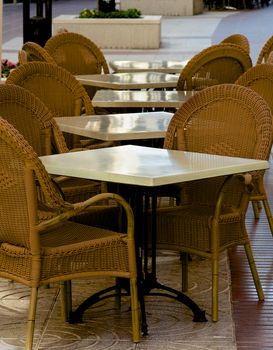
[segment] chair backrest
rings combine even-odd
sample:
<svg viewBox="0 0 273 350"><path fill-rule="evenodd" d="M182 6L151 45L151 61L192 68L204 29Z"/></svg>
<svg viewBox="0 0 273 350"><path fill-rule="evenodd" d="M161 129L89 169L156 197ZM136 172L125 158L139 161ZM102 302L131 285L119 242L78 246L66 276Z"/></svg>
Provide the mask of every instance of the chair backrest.
<svg viewBox="0 0 273 350"><path fill-rule="evenodd" d="M54 115L54 117L69 116L79 116L85 113L89 115L91 114L95 114L90 98L81 83L69 72L65 69L59 66L44 62L29 62L29 63L21 65L10 74L6 82L8 84L13 84L21 86L35 94L48 108ZM69 134L65 134L67 146L70 148L80 147L80 136Z"/></svg>
<svg viewBox="0 0 273 350"><path fill-rule="evenodd" d="M47 52L53 57L57 64L66 69L73 74L92 74L109 73L108 65L102 52L96 44L86 37L80 34L71 32L63 32L49 38L44 47Z"/></svg>
<svg viewBox="0 0 273 350"><path fill-rule="evenodd" d="M273 65L266 63L264 64L259 64L251 68L241 76L240 76L236 82L236 84L242 85L247 87L257 92L261 96L263 97L268 104L271 110L273 116Z"/></svg>
<svg viewBox="0 0 273 350"><path fill-rule="evenodd" d="M168 127L164 143L164 147L168 149L175 149L195 152L237 157L261 159L268 159L272 142L272 121L270 109L264 99L255 92L243 86L232 84L222 84L213 86L198 92L181 106L174 115ZM217 197L219 189L223 183L225 177L219 177L211 179L194 181L194 184L187 183L180 195L184 202L190 200L199 203L214 204ZM255 173L255 176L262 176L264 171Z"/></svg>
<svg viewBox="0 0 273 350"><path fill-rule="evenodd" d="M245 50L234 44L216 44L218 45L213 45L203 50L194 56L181 71L177 85L177 90L198 90L213 85L227 83L234 83L238 78L243 73L253 65L250 57Z"/></svg>
<svg viewBox="0 0 273 350"><path fill-rule="evenodd" d="M18 58L19 64L24 64L28 62L37 61L42 61L47 62L52 64L56 64L56 63L49 53L42 47L38 44L34 42L28 42L24 43L21 50L20 50L18 54Z"/></svg>
<svg viewBox="0 0 273 350"><path fill-rule="evenodd" d="M249 54L250 54L250 44L248 39L245 35L241 34L233 34L223 39L220 43L224 43L233 44L237 45L242 48Z"/></svg>
<svg viewBox="0 0 273 350"><path fill-rule="evenodd" d="M258 58L256 64L266 63L264 62L266 62L269 55L272 50L273 52L273 34L264 44L258 56Z"/></svg>
<svg viewBox="0 0 273 350"><path fill-rule="evenodd" d="M29 91L19 86L11 84L0 85L0 116L9 121L25 138L39 156L51 154L54 144L54 149L59 153L67 152L68 150L64 137L55 120L54 116L39 98Z"/></svg>
<svg viewBox="0 0 273 350"><path fill-rule="evenodd" d="M273 51L271 51L268 56L265 63L269 64L273 64Z"/></svg>
<svg viewBox="0 0 273 350"><path fill-rule="evenodd" d="M83 107L86 114L94 114L94 110L91 101L85 89L76 79L73 75L61 67L44 62L30 62L28 63L17 67L18 69L13 70L6 82L8 84L13 84L21 86L30 91L40 98L51 111L54 112L55 116L77 116L82 115Z"/></svg>
<svg viewBox="0 0 273 350"><path fill-rule="evenodd" d="M66 206L68 209L69 204L63 201L61 197L55 189L48 174L33 149L16 129L4 119L0 116L0 195L1 217L0 241L9 243L18 246L19 252L21 247L31 249L32 253L39 254L38 231L36 226L38 223L38 216L37 209L38 205L37 194L36 181L38 181L43 192L45 202L52 208L59 211ZM7 244L6 249L9 249Z"/></svg>

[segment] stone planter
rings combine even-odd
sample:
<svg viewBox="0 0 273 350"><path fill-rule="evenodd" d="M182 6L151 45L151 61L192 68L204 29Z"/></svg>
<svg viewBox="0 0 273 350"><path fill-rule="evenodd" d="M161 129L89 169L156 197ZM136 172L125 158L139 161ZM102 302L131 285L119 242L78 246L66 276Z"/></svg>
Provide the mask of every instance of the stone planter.
<svg viewBox="0 0 273 350"><path fill-rule="evenodd" d="M126 10L130 8L136 8L141 11L142 15L151 15L174 16L190 16L202 13L204 5L203 4L203 0L120 0L120 10Z"/></svg>
<svg viewBox="0 0 273 350"><path fill-rule="evenodd" d="M146 49L159 48L160 46L161 30L161 16L145 16L136 19L132 18L120 19L119 18L109 19L104 18L102 19L88 19L86 18L82 19L75 15L61 15L53 19L52 23L53 27L53 35L61 28L65 28L69 31L81 34L89 38L97 44L100 48L109 49Z"/></svg>

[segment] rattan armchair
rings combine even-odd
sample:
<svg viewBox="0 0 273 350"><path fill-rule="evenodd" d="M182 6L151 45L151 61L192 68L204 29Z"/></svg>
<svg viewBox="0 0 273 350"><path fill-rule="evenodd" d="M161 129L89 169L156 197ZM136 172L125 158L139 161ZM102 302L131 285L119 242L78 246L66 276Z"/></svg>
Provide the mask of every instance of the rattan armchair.
<svg viewBox="0 0 273 350"><path fill-rule="evenodd" d="M97 195L84 202L73 204L64 201L52 184L51 179L33 149L16 129L4 119L0 117L0 154L1 174L0 197L1 208L0 233L1 246L0 251L0 276L23 284L31 288L25 350L32 349L38 291L41 286L57 282L62 282L62 309L65 320L71 312L71 289L67 288L71 279L99 276L107 276L124 278L130 280L130 297L132 317L132 337L134 342L138 342L140 338L139 311L137 288L137 272L134 239L134 218L131 208L123 198L118 195L107 193ZM124 232L117 232L79 224L69 220L96 203L109 199L116 202L124 212L126 223ZM37 181L43 194L44 204L57 214L54 218L47 220L39 220L38 206Z"/></svg>
<svg viewBox="0 0 273 350"><path fill-rule="evenodd" d="M234 44L216 44L218 45L213 45L203 50L194 56L186 65L182 70L180 74L176 89L179 90L200 90L206 87L219 84L228 83L234 83L238 78L243 73L253 65L250 57L245 50Z"/></svg>
<svg viewBox="0 0 273 350"><path fill-rule="evenodd" d="M49 53L41 46L34 42L29 42L31 41L24 43L21 50L19 50L18 55L18 60L19 64L24 64L28 62L35 61L42 61L47 62L52 64L56 64L56 63Z"/></svg>
<svg viewBox="0 0 273 350"><path fill-rule="evenodd" d="M9 76L6 83L18 85L30 91L40 98L49 109L54 113L54 117L69 116L79 116L83 114L91 115L95 113L90 99L84 87L78 82L74 76L65 69L59 66L44 62L30 62L17 67ZM65 134L66 141L69 149L74 148L81 147L88 144L88 148L94 148L107 147L114 144L111 142L103 142L99 140L90 140L81 142L81 138L76 135Z"/></svg>
<svg viewBox="0 0 273 350"><path fill-rule="evenodd" d="M88 38L80 34L72 32L63 32L49 38L45 45L45 49L54 59L58 65L66 69L74 75L87 74L94 74L109 73L109 69L108 64L101 49L93 42ZM97 88L90 86L85 86L87 92L92 100Z"/></svg>
<svg viewBox="0 0 273 350"><path fill-rule="evenodd" d="M271 114L273 115L273 65L266 63L264 64L259 64L253 67L243 74L236 82L237 84L245 86L255 91L264 98L271 110ZM273 220L271 211L268 200L266 191L264 185L263 178L262 176L255 179L255 187L253 192L251 195L251 199L253 206L255 218L259 218L259 201L262 201L270 227L272 235L273 233Z"/></svg>
<svg viewBox="0 0 273 350"><path fill-rule="evenodd" d="M218 295L219 265L219 254L230 246L243 245L247 256L258 295L259 300L263 300L264 296L253 258L245 224L245 214L248 206L250 193L252 186L249 175L242 175L219 177L185 183L180 186L180 205L171 207L160 207L157 211L156 227L158 248L174 250L188 254L188 253L211 259L212 301L212 321L218 321ZM231 84L222 84L199 91L191 98L176 112L169 125L164 144L164 148L229 156L262 159L267 159L270 150L272 137L272 121L270 109L266 103L257 93L239 85ZM187 290L187 265L182 263L182 289ZM254 172L251 176L255 179L260 172Z"/></svg>
<svg viewBox="0 0 273 350"><path fill-rule="evenodd" d="M248 53L246 54L250 54L250 46L248 38L245 35L241 34L233 34L223 39L220 43L224 43L233 44L237 45L242 48Z"/></svg>
<svg viewBox="0 0 273 350"><path fill-rule="evenodd" d="M264 44L258 56L258 58L256 64L261 64L266 62L271 51L273 51L273 36L271 36Z"/></svg>

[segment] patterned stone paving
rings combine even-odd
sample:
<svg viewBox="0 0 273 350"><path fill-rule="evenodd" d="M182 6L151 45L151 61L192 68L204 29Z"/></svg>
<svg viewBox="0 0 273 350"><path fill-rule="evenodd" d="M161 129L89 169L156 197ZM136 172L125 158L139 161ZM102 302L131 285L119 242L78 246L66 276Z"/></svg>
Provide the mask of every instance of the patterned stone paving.
<svg viewBox="0 0 273 350"><path fill-rule="evenodd" d="M134 345L131 340L131 317L128 298L122 298L121 309L116 309L113 298L107 299L98 303L84 313L84 323L72 325L61 321L58 284L40 290L35 333L35 344L33 349L50 349L55 350L60 349L133 350L176 350L180 349L187 350L216 350L220 349L231 350L236 349L230 299L230 279L227 258L224 254L221 259L220 290L220 306L219 319L218 323L212 323L210 317L210 263L206 260L194 259L189 265L189 295L205 311L209 322L203 323L192 323L192 314L190 310L180 303L169 298L150 296L146 297L147 318L149 329L149 335L142 338L140 343ZM28 288L5 280L0 280L0 350L22 350L25 339L25 331L29 292ZM179 258L176 254L164 252L158 259L158 275L160 282L167 284L176 289L180 289L180 265ZM112 284L112 279L93 279L91 280L79 280L73 282L73 307L75 307L89 295Z"/></svg>

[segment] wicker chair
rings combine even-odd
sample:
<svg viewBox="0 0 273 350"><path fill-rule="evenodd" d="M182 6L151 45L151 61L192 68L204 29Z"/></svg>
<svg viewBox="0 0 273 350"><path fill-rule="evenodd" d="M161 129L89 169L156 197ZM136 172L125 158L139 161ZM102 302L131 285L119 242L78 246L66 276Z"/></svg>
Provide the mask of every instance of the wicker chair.
<svg viewBox="0 0 273 350"><path fill-rule="evenodd" d="M22 48L18 53L18 60L19 64L24 64L28 62L35 61L42 61L47 62L52 64L56 64L56 63L49 53L42 47L38 44L30 41L23 44Z"/></svg>
<svg viewBox="0 0 273 350"><path fill-rule="evenodd" d="M269 55L272 50L273 52L273 36L271 36L265 43L262 48L258 56L258 58L256 64L261 64L266 62Z"/></svg>
<svg viewBox="0 0 273 350"><path fill-rule="evenodd" d="M250 69L241 76L236 82L237 84L245 86L255 91L264 98L271 110L273 116L273 64L258 64ZM253 206L255 218L259 218L259 201L262 201L267 217L270 227L273 236L273 220L266 192L263 181L263 177L257 177L255 184L255 189L251 195L251 199Z"/></svg>
<svg viewBox="0 0 273 350"><path fill-rule="evenodd" d="M52 114L40 99L27 90L19 86L10 84L0 85L0 115L11 123L25 138L39 156L51 154L53 149L58 153L64 153L69 151L62 133L54 119ZM71 202L77 202L88 199L90 197L101 192L101 182L82 179L63 177L55 177L55 181L58 185L63 194L66 201Z"/></svg>
<svg viewBox="0 0 273 350"><path fill-rule="evenodd" d="M241 34L233 34L223 39L220 43L234 44L237 45L242 48L248 53L246 54L250 54L250 46L248 38L245 35Z"/></svg>
<svg viewBox="0 0 273 350"><path fill-rule="evenodd" d="M157 248L176 250L185 254L192 254L211 259L212 275L212 321L218 321L218 296L219 254L230 246L243 245L246 252L258 295L259 300L263 300L264 296L253 258L245 225L245 214L248 206L249 192L253 183L249 184L248 177L242 175L226 177L219 177L185 183L180 188L180 195L181 201L179 206L158 208L156 221L157 243ZM272 120L269 108L264 100L256 93L244 87L233 84L222 84L205 89L197 93L190 99L176 112L169 125L164 144L164 148L229 156L262 159L267 159L271 147L272 131ZM182 264L182 289L187 291L187 264ZM259 172L255 172L251 175L255 178Z"/></svg>
<svg viewBox="0 0 273 350"><path fill-rule="evenodd" d="M73 204L68 203L63 200L52 184L51 180L32 148L15 128L4 119L0 117L0 142L1 184L0 188L1 216L1 223L0 276L19 282L31 288L30 302L28 316L28 323L25 349L32 349L38 290L40 286L56 282L63 282L63 315L66 320L71 311L71 296L67 281L77 278L83 278L95 276L104 276L121 277L130 280L130 294L132 317L133 341L138 342L140 337L139 324L139 311L137 289L137 273L134 240L134 222L132 210L121 196L108 193L100 194L84 202ZM127 227L124 233L97 228L76 223L69 220L90 206L105 199L109 199L118 203L124 211L127 219ZM46 221L38 219L36 184L37 180L44 195L45 204L57 213L54 218Z"/></svg>
<svg viewBox="0 0 273 350"><path fill-rule="evenodd" d="M105 74L109 73L109 68L106 60L102 52L98 46L88 38L80 34L71 32L64 32L50 37L45 45L45 50L53 57L57 64L66 69L74 75L85 74L99 74L103 73ZM97 88L90 86L85 86L87 92L92 100Z"/></svg>
<svg viewBox="0 0 273 350"><path fill-rule="evenodd" d="M6 83L18 85L30 91L42 100L49 109L53 112L55 117L68 116L79 116L84 113L89 115L95 113L90 99L84 87L77 81L73 75L63 68L46 62L30 62L17 67L9 76ZM96 148L107 147L114 144L111 142L104 142L97 140L85 140L83 143L78 135L64 134L69 148L76 148L86 145L90 148Z"/></svg>
<svg viewBox="0 0 273 350"><path fill-rule="evenodd" d="M271 51L268 56L265 63L269 64L273 64L273 51Z"/></svg>
<svg viewBox="0 0 273 350"><path fill-rule="evenodd" d="M181 71L177 85L177 90L199 90L212 85L227 83L233 83L237 80L239 76L252 66L252 62L250 57L245 50L233 44L216 44L218 45L213 45L203 50L194 56Z"/></svg>

